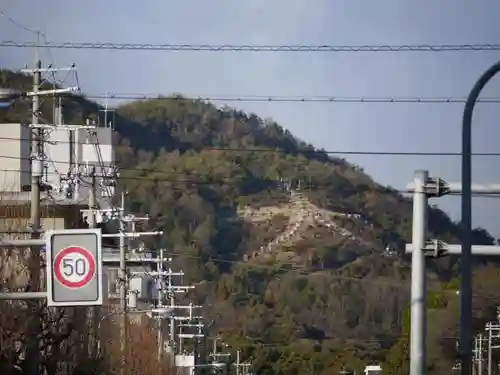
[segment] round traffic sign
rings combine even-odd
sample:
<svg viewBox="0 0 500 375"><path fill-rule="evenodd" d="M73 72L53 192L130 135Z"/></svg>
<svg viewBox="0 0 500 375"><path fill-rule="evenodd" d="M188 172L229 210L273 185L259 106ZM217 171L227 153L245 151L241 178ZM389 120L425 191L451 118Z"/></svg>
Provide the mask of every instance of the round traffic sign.
<svg viewBox="0 0 500 375"><path fill-rule="evenodd" d="M84 248L75 246L71 246L63 249L55 256L53 267L53 272L57 281L68 288L81 288L87 285L94 277L96 270L96 262L95 258L91 252Z"/></svg>

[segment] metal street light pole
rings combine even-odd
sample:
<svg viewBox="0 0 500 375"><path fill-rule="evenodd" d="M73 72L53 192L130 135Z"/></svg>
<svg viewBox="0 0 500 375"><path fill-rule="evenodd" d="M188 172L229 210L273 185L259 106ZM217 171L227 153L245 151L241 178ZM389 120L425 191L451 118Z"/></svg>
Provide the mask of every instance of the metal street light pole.
<svg viewBox="0 0 500 375"><path fill-rule="evenodd" d="M463 356L461 371L462 375L472 375L472 342L473 338L472 319L472 254L471 250L472 242L471 234L472 228L472 168L471 164L472 160L472 117L474 108L478 98L482 90L485 86L500 70L500 62L497 62L484 73L475 84L470 93L466 101L464 109L462 125L462 195L461 200L462 222L462 231L461 276L461 289L460 293L461 299L460 334L461 348Z"/></svg>
<svg viewBox="0 0 500 375"><path fill-rule="evenodd" d="M425 245L427 237L426 229L427 223L428 195L426 189L429 182L429 176L427 171L416 171L414 175L415 188L413 202L413 216L412 245L414 249L412 256L411 293L411 308L410 363L410 375L422 375L426 373L426 338L427 330L426 285L425 262Z"/></svg>

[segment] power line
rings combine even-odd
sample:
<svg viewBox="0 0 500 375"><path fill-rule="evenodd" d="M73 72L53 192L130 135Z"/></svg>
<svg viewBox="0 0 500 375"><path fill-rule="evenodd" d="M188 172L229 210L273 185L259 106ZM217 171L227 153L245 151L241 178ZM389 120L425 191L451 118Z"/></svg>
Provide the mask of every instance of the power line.
<svg viewBox="0 0 500 375"><path fill-rule="evenodd" d="M19 23L11 17L6 14L5 12L1 11L0 12L0 16L4 17L6 19L12 24L17 27L29 33L36 34L42 34L41 32L37 30L31 29Z"/></svg>
<svg viewBox="0 0 500 375"><path fill-rule="evenodd" d="M41 47L60 49L89 49L112 50L138 50L161 51L196 51L219 52L445 52L468 51L500 51L500 44L440 44L434 45L430 44L382 45L347 45L307 44L290 45L226 44L168 44L131 43L95 42L52 42L36 43L32 42L0 41L0 47L30 48Z"/></svg>
<svg viewBox="0 0 500 375"><path fill-rule="evenodd" d="M422 152L400 151L375 151L353 150L327 150L317 149L313 150L305 149L299 149L294 152L296 154L316 154L339 155L357 155L380 156L462 156L461 152ZM198 148L193 145L193 149L200 151L242 152L269 153L275 153L294 154L283 149L271 148L242 148L220 147L202 146ZM476 153L472 153L473 156L487 156L492 157L500 156L500 152L478 152ZM0 140L19 141L30 141L29 138L0 137ZM0 158L28 160L32 159L28 157L21 157L4 155L0 155ZM61 140L53 141L58 144L68 144L73 142ZM52 160L53 162L62 163L68 163L68 160ZM113 147L130 147L127 145L116 145ZM97 145L98 143L89 142L85 145ZM131 170L139 170L135 168Z"/></svg>
<svg viewBox="0 0 500 375"><path fill-rule="evenodd" d="M205 258L201 256L186 254L187 253L167 252L166 256L178 257L190 259L196 259L200 260L207 259L207 262L221 263L235 265L235 266L240 265L246 267L260 268L278 272L281 271L288 271L295 272L301 275L310 276L319 275L312 270L297 266L297 264L289 262L279 263L283 267L282 269L276 268L276 264L268 264L249 261L236 261L213 257ZM329 273L328 278L344 281L348 281L364 283L368 283L376 285L383 285L398 288L408 289L411 286L401 281L398 282L387 280L361 278L357 277L334 274ZM473 296L477 298L487 298L500 299L500 296L486 293L474 293ZM445 294L455 293L457 291L451 290L435 290ZM319 269L315 272L328 271L336 271L331 269ZM368 253L364 256L377 254L376 252Z"/></svg>
<svg viewBox="0 0 500 375"><path fill-rule="evenodd" d="M29 28L18 22L14 19L1 10L0 12L0 16L4 17L6 19L12 24L17 27L29 33L31 33L37 35L37 37L42 37L44 41L44 43L50 43L47 38L47 37L46 33L41 31ZM54 59L50 50L50 48L46 48L50 59L53 65L55 65ZM36 44L39 44L38 40Z"/></svg>
<svg viewBox="0 0 500 375"><path fill-rule="evenodd" d="M176 184L190 186L239 186L240 183L249 182L260 182L265 183L280 182L270 178L254 176L243 176L236 178L215 178L197 173L189 173L187 177L194 177L197 179L181 179L169 178L173 175L186 175L185 173L177 172L164 171L152 168L153 169L129 169L129 171L135 171L149 174L146 176L119 176L117 180L126 181L146 181L156 183L162 183ZM375 190L380 194L409 194L409 190L391 188L381 185L375 185L379 188ZM301 188L302 191L309 192L315 192L331 188L331 184L318 184L313 181L308 185ZM485 192L472 193L472 197L500 198L500 194ZM29 172L16 169L0 169L0 172L6 172L27 173ZM106 179L113 179L115 176L105 175L95 175L95 177ZM45 172L46 175L60 175L55 172ZM150 176L151 173L156 173L163 174L163 176ZM462 193L455 193L451 196L460 196ZM169 189L174 189L176 186L169 186ZM271 189L269 188L262 188L262 190Z"/></svg>
<svg viewBox="0 0 500 375"><path fill-rule="evenodd" d="M226 95L220 96L216 95L212 96L194 96L190 97L176 96L166 96L161 94L141 93L109 93L105 94L99 93L82 94L85 98L92 99L138 100L154 100L177 101L200 101L223 102L261 102L294 103L371 103L375 104L380 103L387 103L426 104L462 104L466 102L466 97L390 97L362 96L354 97L344 96L273 96L257 95L235 96ZM478 103L489 104L500 103L500 97L484 97L477 100Z"/></svg>

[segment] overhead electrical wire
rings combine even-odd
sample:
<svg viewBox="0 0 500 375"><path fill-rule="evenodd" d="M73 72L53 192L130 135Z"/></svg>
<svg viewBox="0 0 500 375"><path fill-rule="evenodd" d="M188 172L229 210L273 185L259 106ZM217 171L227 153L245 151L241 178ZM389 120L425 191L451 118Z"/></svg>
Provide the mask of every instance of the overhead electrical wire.
<svg viewBox="0 0 500 375"><path fill-rule="evenodd" d="M181 96L166 96L161 94L141 93L110 93L106 94L98 93L84 93L81 95L88 99L129 100L154 100L177 101L198 101L221 102L260 102L293 103L392 103L421 104L462 104L466 102L467 97L425 97L371 96L288 96L273 96L257 95L235 96L230 95L196 96L185 97ZM485 97L477 99L477 103L492 104L500 103L500 97Z"/></svg>
<svg viewBox="0 0 500 375"><path fill-rule="evenodd" d="M167 51L191 51L196 52L200 51L213 52L445 52L468 51L500 51L500 44L413 44L391 45L341 45L319 44L278 44L274 45L262 44L182 44L165 43L163 44L141 43L88 42L73 42L69 41L59 42L49 42L39 43L28 41L17 41L5 40L0 42L0 47L29 48L39 47L59 49L96 49L100 50Z"/></svg>
<svg viewBox="0 0 500 375"><path fill-rule="evenodd" d="M339 155L357 155L380 156L424 156L428 157L435 156L462 156L461 152L441 152L437 151L433 152L389 151L374 151L352 150L328 150L316 149L312 150L308 149L300 149L295 151L295 154L316 154ZM194 145L193 149L197 151L210 151L252 153L290 153L285 150L277 148L242 148L220 147L202 146L197 149ZM500 152L477 152L470 154L473 156L482 156L495 157L500 156ZM0 140L23 141L30 141L30 138L0 137ZM28 160L32 159L28 157L21 157L4 155L0 155L0 158ZM68 144L73 142L59 140L54 142L57 144ZM68 163L68 160L53 160L53 162L62 163ZM127 145L114 145L114 147L131 147ZM97 143L90 142L85 145L97 145ZM131 169L125 168L126 171ZM133 170L140 170L135 168Z"/></svg>
<svg viewBox="0 0 500 375"><path fill-rule="evenodd" d="M172 172L153 169L137 170L149 174L144 176L119 176L116 180L127 181L146 181L156 183L166 183L174 185L178 184L188 186L237 186L241 183L246 182L262 182L271 183L274 181L278 183L280 181L268 178L253 176L245 176L231 179L227 178L207 178L207 176L197 173ZM312 181L308 184L312 187L304 186L301 190L310 192L319 191L327 189L330 185L326 184L318 184ZM378 192L382 194L398 193L401 194L411 194L410 190L388 188L380 185ZM496 193L481 192L471 194L475 197L500 198L500 194ZM0 169L0 171L7 172L26 172L18 169ZM100 174L94 177L106 179L114 178L113 176ZM183 179L169 178L173 175L179 175L188 177ZM55 172L44 172L48 175L60 175ZM151 173L165 174L162 176L151 176ZM450 196L460 196L460 193L454 193ZM191 180L190 177L196 177ZM169 186L170 189L175 187ZM381 189L386 189L386 191L380 190Z"/></svg>
<svg viewBox="0 0 500 375"><path fill-rule="evenodd" d="M315 274L311 274L311 270L303 267L297 266L297 264L292 262L283 262L279 264L283 269L276 268L276 264L266 264L265 262L251 261L231 260L215 257L205 257L186 253L172 252L164 252L165 256L189 259L202 260L206 260L206 262L211 262L221 264L227 264L235 266L241 266L272 271L278 273L283 270L297 273L306 276L315 276ZM349 281L361 283L368 283L372 285L388 286L400 289L410 289L410 284L401 281L397 282L389 280L377 280L329 273L327 278L343 281ZM486 293L474 293L472 297L481 298L489 298L500 299L500 297ZM441 290L440 292L447 294L455 294L457 290ZM342 272L341 269L331 270L332 271ZM378 254L373 251L371 255ZM113 247L109 245L105 247Z"/></svg>

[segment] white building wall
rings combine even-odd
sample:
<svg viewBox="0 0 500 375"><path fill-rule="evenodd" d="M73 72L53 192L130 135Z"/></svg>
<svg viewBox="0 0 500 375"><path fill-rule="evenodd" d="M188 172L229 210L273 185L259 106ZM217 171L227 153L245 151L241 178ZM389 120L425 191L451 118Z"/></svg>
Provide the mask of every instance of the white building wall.
<svg viewBox="0 0 500 375"><path fill-rule="evenodd" d="M88 175L94 166L98 185L98 197L106 198L114 196L115 191L114 187L105 186L104 181L110 181L101 177L109 175L113 170L115 160L114 149L112 142L112 128L98 128L92 129L69 130L61 129L54 129L47 133L47 138L48 142L45 143L45 149L47 157L46 168L46 182L56 191L61 188L61 176L66 177L70 171L71 159L73 164L73 172L77 170L82 175ZM90 185L79 182L76 187L75 200L85 200L88 196L90 192Z"/></svg>
<svg viewBox="0 0 500 375"><path fill-rule="evenodd" d="M114 148L112 144L112 129L108 127L106 128L98 128L94 129L90 132L83 129L77 132L76 138L78 142L76 153L81 166L79 170L83 173L89 173L94 166L97 177L97 181L99 186L98 191L98 196L104 198L112 197L115 193L115 188L104 183L111 181L102 176L109 176L113 171L115 160ZM82 197L88 196L89 190L89 186L80 185L78 195Z"/></svg>
<svg viewBox="0 0 500 375"><path fill-rule="evenodd" d="M30 132L29 128L18 123L6 123L0 125L0 191L5 192L18 192L23 191L23 186L29 186L31 177L30 149Z"/></svg>
<svg viewBox="0 0 500 375"><path fill-rule="evenodd" d="M102 177L112 173L115 160L114 149L112 143L112 128L97 128L91 130L98 135L92 137L90 130L83 129L75 131L54 128L46 132L46 140L44 147L46 158L44 165L44 182L51 186L55 193L61 186L60 176L66 177L70 169L70 162L73 157L73 163L79 166L78 171L84 175L89 172L91 167L95 167L99 186L98 191L98 197L106 198L114 195L115 187L105 186L104 181L111 181ZM31 132L28 127L17 123L0 124L0 192L18 192L23 191L23 186L29 187L31 178L31 163L30 159L31 143ZM77 189L78 199L84 199L88 196L90 189L87 184L78 184Z"/></svg>

